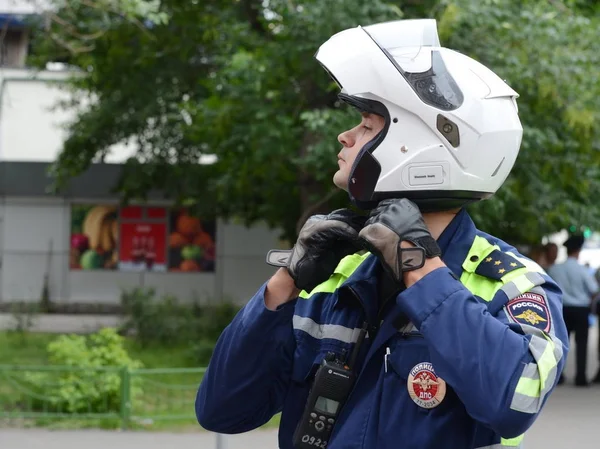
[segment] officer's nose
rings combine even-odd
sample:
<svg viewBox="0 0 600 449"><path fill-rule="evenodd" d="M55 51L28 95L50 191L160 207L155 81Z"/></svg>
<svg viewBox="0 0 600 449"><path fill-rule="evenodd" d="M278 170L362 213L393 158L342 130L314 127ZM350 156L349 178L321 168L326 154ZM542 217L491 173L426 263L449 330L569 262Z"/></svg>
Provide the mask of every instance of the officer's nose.
<svg viewBox="0 0 600 449"><path fill-rule="evenodd" d="M344 132L343 132L338 135L338 141L345 147L351 147L355 144L355 140L351 132L353 130L348 130Z"/></svg>

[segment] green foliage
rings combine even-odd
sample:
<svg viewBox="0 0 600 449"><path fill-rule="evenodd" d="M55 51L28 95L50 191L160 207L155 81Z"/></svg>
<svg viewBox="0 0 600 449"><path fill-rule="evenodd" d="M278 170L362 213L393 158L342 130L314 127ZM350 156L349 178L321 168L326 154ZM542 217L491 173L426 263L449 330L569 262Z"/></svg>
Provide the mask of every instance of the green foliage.
<svg viewBox="0 0 600 449"><path fill-rule="evenodd" d="M88 336L72 335L62 335L47 345L49 366L74 368L72 370L26 373L24 383L28 391L25 392L24 401L33 396L32 410L49 408L55 411L70 413L101 412L119 412L121 403L121 370L103 371L93 370L100 368L109 368L134 369L143 367L141 362L131 359L124 347L124 338L118 335L115 329L106 328ZM134 398L142 392L135 382L131 387L131 394Z"/></svg>
<svg viewBox="0 0 600 449"><path fill-rule="evenodd" d="M132 290L123 292L121 299L126 319L122 327L121 332L129 334L143 347L154 345L166 346L186 344L190 345L190 357L200 365L207 364L211 356L215 343L224 329L231 321L239 310L238 306L229 302L210 303L200 304L197 300L190 303L182 303L168 294L157 299L155 289L143 289L137 288Z"/></svg>
<svg viewBox="0 0 600 449"><path fill-rule="evenodd" d="M15 302L10 307L13 323L11 331L22 340L24 339L24 335L30 330L34 323L35 318L36 318L40 308L37 303L25 302Z"/></svg>
<svg viewBox="0 0 600 449"><path fill-rule="evenodd" d="M600 15L585 17L559 2L508 0L487 1L449 0L441 17L443 44L469 55L492 68L521 95L518 101L524 134L520 155L511 175L495 198L472 207L472 213L480 226L490 232L520 243L535 243L545 234L566 227L571 223L600 226L600 210L596 201L600 196L600 144L597 124L600 117L600 78L594 75L600 65L600 47L597 42L597 31L600 27Z"/></svg>
<svg viewBox="0 0 600 449"><path fill-rule="evenodd" d="M161 0L159 8L140 10L141 1L126 0L119 2L75 2L67 7L59 1L55 19L50 17L48 32L36 34L34 62L40 65L50 60L63 60L82 70L71 83L80 93L93 93L98 100L80 113L69 129L69 137L54 168L59 185L102 158L114 142L130 141L138 147L118 187L126 198L139 197L159 186L174 199L195 201L198 211L206 215L235 216L249 224L261 219L283 230L286 238L293 239L298 225L310 214L330 210L348 201L345 194L332 190L331 178L335 169L336 135L352 124L355 117L336 100L336 89L313 57L319 45L335 32L349 27L402 18L438 17L443 44L476 58L504 77L521 94L519 104L525 131L521 154L515 169L498 196L471 208L480 227L515 243L530 243L573 222L600 227L600 208L594 203L600 194L598 121L600 92L598 31L600 24L598 3L580 0L481 0L373 1L273 0L267 2L210 0L196 1ZM208 153L218 155L219 162L209 167L198 165L199 156Z"/></svg>

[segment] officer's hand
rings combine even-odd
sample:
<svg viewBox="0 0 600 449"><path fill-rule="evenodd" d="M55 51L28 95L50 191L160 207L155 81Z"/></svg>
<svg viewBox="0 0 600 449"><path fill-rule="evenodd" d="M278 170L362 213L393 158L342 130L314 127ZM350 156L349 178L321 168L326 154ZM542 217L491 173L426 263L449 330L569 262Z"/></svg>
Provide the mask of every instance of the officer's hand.
<svg viewBox="0 0 600 449"><path fill-rule="evenodd" d="M286 267L297 288L303 290L310 291L329 278L342 258L360 250L358 243L358 233L364 224L366 217L359 215L348 209L339 209L327 215L316 215L309 218L300 231L297 242L291 251L271 250L267 256L267 263L274 266Z"/></svg>
<svg viewBox="0 0 600 449"><path fill-rule="evenodd" d="M370 217L359 234L360 241L363 246L378 257L383 266L394 279L400 283L403 279L403 273L420 268L424 265L426 259L440 256L441 252L435 240L431 235L416 204L407 199L383 200L371 213ZM401 247L401 242L411 242L410 247Z"/></svg>

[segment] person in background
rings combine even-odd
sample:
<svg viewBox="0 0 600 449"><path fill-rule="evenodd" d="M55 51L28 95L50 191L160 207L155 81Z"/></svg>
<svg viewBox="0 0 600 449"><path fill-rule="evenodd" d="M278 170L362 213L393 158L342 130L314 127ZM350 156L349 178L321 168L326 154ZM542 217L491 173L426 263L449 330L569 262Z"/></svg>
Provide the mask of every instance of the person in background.
<svg viewBox="0 0 600 449"><path fill-rule="evenodd" d="M594 277L589 274L589 270L578 262L579 255L584 243L584 237L580 235L572 235L564 244L567 250L567 259L564 263L552 265L547 269L548 273L558 284L563 291L563 314L568 334L575 333L576 355L576 371L575 386L589 386L586 375L587 361L587 351L589 331L589 323L588 318L591 310L592 300L598 291L598 285ZM559 384L564 383L564 375L560 376Z"/></svg>
<svg viewBox="0 0 600 449"><path fill-rule="evenodd" d="M598 370L593 380L594 384L600 384L600 291L594 297L592 303L592 312L596 314L596 323L598 327L598 357L599 365ZM600 287L600 268L597 268L594 274L595 280Z"/></svg>
<svg viewBox="0 0 600 449"><path fill-rule="evenodd" d="M544 265L541 266L546 270L547 270L555 264L558 254L558 246L552 242L544 245Z"/></svg>
<svg viewBox="0 0 600 449"><path fill-rule="evenodd" d="M538 244L538 245L533 246L529 252L528 257L535 262L541 267L543 268L545 265L545 245Z"/></svg>

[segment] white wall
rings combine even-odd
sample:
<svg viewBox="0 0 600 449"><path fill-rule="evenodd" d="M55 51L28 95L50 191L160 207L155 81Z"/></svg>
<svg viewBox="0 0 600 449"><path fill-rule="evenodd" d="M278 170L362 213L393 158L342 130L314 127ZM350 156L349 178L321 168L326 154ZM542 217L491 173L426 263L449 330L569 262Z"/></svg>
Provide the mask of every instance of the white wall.
<svg viewBox="0 0 600 449"><path fill-rule="evenodd" d="M70 229L70 202L60 199L20 198L7 198L0 201L0 300L5 302L12 301L36 301L40 299L51 240L52 246L49 274L51 297L52 301L72 303L118 303L121 291L138 286L155 287L160 294L172 294L183 300L196 294L201 298L229 298L242 303L248 300L257 289L275 271L264 262L267 251L279 245L277 233L261 226L248 229L242 226L219 221L217 228L217 260L215 273L127 273L115 271L69 271L68 260Z"/></svg>
<svg viewBox="0 0 600 449"><path fill-rule="evenodd" d="M37 13L44 10L48 8L50 2L46 0L0 0L0 13L21 14L28 14Z"/></svg>
<svg viewBox="0 0 600 449"><path fill-rule="evenodd" d="M74 72L62 71L52 71L34 72L29 70L0 68L0 160L9 161L22 161L53 162L57 158L67 134L64 127L75 117L76 109L60 107L60 103L71 98L71 94L64 88L64 81ZM122 163L136 150L134 146L114 145L104 162L111 163Z"/></svg>

